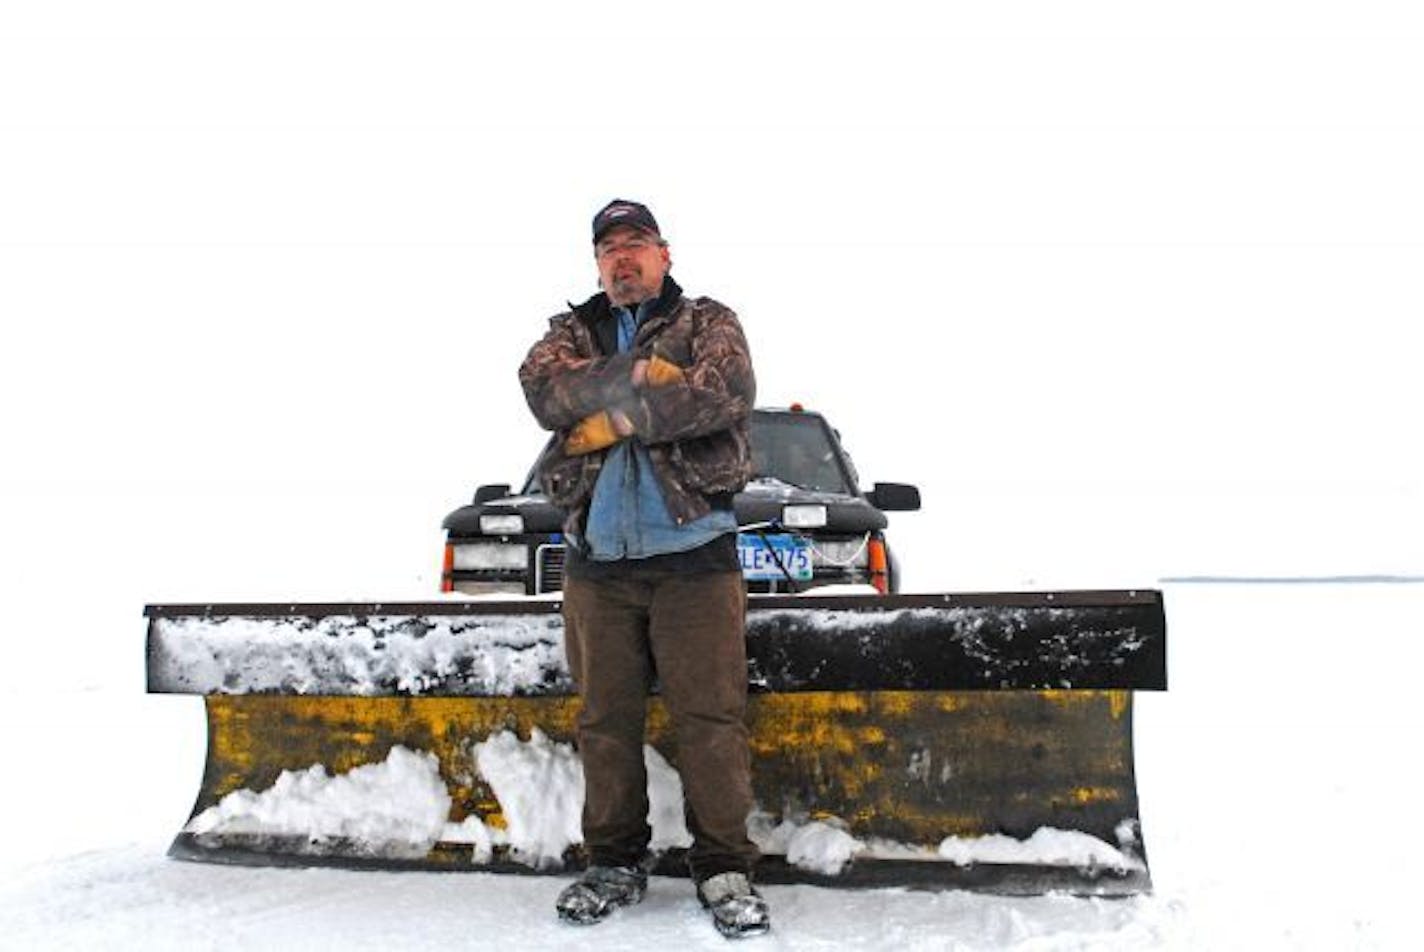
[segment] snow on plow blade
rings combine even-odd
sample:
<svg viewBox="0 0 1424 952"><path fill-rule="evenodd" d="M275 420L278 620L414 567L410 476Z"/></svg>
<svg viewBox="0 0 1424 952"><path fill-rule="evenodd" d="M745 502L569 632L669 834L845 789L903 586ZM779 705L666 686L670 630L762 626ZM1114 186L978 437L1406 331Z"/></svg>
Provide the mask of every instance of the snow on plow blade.
<svg viewBox="0 0 1424 952"><path fill-rule="evenodd" d="M1091 895L1131 894L1151 889L1139 824L1132 747L1132 691L1166 689L1165 619L1160 592L1139 591L751 598L746 624L751 694L748 715L758 813L749 825L764 854L760 881L957 888L1017 894L1062 890ZM222 863L557 872L578 867L577 826L582 775L571 746L577 701L563 658L560 606L550 601L451 600L426 603L147 606L149 691L204 695L210 731L206 768L191 819L169 851L179 858ZM667 714L655 698L649 708L650 778L671 776L677 758ZM665 833L654 818L654 846L664 848L658 871L682 875L686 828Z"/></svg>

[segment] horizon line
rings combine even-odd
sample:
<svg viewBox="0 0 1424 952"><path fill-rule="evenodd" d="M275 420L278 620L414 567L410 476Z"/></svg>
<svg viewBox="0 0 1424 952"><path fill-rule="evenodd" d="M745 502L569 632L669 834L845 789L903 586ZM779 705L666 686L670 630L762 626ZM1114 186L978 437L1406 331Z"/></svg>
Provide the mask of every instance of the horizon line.
<svg viewBox="0 0 1424 952"><path fill-rule="evenodd" d="M1157 579L1160 584L1374 584L1415 584L1424 583L1424 575L1374 574L1341 574L1343 575L1283 576L1261 575L1200 575L1164 576Z"/></svg>

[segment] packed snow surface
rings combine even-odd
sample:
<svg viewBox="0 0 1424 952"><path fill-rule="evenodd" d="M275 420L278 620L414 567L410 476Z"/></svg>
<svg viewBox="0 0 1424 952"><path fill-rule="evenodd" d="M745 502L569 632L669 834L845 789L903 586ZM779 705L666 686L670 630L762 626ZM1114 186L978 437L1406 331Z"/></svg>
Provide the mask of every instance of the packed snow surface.
<svg viewBox="0 0 1424 952"><path fill-rule="evenodd" d="M568 880L562 877L236 868L165 860L160 841L73 855L15 871L0 884L0 949L136 949L175 952L263 949L391 952L396 949L604 950L638 952L654 949L726 951L727 941L716 934L686 880L652 877L645 901L590 930L559 923L552 910L555 897ZM1018 949L1027 952L1062 949L1135 951L1162 947L1184 933L1183 911L1175 904L1150 897L1104 900L1049 896L1020 900L958 892L932 893L892 889L857 892L810 887L760 886L774 915L772 933L747 945L747 949L833 950L850 949L920 952Z"/></svg>

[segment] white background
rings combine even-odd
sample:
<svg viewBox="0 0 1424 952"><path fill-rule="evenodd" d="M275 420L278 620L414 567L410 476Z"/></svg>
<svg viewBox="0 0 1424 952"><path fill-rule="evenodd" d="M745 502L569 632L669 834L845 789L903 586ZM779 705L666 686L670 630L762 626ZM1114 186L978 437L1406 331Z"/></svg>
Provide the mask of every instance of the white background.
<svg viewBox="0 0 1424 952"><path fill-rule="evenodd" d="M926 510L893 522L911 588L1148 583L1165 574L1409 574L1424 569L1424 471L1417 430L1424 185L1423 28L1408 4L1274 4L719 5L692 13L661 4L506 4L255 3L9 4L0 17L0 301L8 331L0 369L6 588L29 600L124 604L105 643L130 649L144 601L430 591L437 581L441 517L486 481L520 481L538 444L514 371L548 316L595 290L587 222L614 195L648 201L671 241L678 280L737 308L754 350L762 403L823 409L842 431L866 479L917 482ZM117 588L118 563L142 576L139 590Z"/></svg>
<svg viewBox="0 0 1424 952"><path fill-rule="evenodd" d="M142 690L145 602L425 596L438 586L440 519L486 481L520 481L541 438L527 415L514 371L547 317L595 290L588 220L612 196L647 201L662 222L682 285L735 307L753 345L762 404L820 408L840 427L865 479L917 482L926 508L891 520L908 590L1150 585L1167 576L1424 575L1424 465L1418 439L1424 219L1424 26L1411 3L750 4L588 3L46 3L0 6L0 577L6 614L6 751L53 756L46 729L117 755L134 737L94 738L64 717L66 691L131 698ZM1245 693L1271 688L1271 651L1250 679L1217 656L1194 662ZM1375 663L1418 636L1417 616L1371 605L1396 628Z"/></svg>

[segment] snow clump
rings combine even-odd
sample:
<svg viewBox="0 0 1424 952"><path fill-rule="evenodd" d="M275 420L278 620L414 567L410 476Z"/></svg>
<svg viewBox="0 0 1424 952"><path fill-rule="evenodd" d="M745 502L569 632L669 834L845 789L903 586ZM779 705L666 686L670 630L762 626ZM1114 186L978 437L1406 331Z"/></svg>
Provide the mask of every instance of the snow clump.
<svg viewBox="0 0 1424 952"><path fill-rule="evenodd" d="M693 838L686 824L683 786L680 775L656 749L649 745L644 746L644 756L648 779L648 792L650 807L648 820L652 829L651 850L658 852L673 848L688 848L693 844Z"/></svg>
<svg viewBox="0 0 1424 952"><path fill-rule="evenodd" d="M977 837L947 837L939 844L938 853L942 858L961 866L978 863L995 864L1029 864L1086 868L1105 868L1123 871L1143 868L1141 862L1088 833L1041 826L1026 841L999 834Z"/></svg>
<svg viewBox="0 0 1424 952"><path fill-rule="evenodd" d="M502 731L473 746L477 767L498 800L505 823L505 829L485 829L477 818L469 818L463 827L450 831L461 841L475 843L476 862L487 861L479 856L483 844L509 846L510 858L537 868L557 867L568 848L582 842L581 817L585 795L585 781L581 760L570 744L554 742L536 728L526 743L511 731ZM645 744L644 757L648 777L649 823L652 829L651 849L658 851L691 845L692 837L685 823L682 782L678 773L658 751Z"/></svg>
<svg viewBox="0 0 1424 952"><path fill-rule="evenodd" d="M581 762L570 745L552 741L536 727L527 743L510 731L501 731L474 746L474 756L481 775L489 784L499 804L506 824L500 840L509 845L511 858L539 869L562 865L565 850L582 841L580 818L584 793L584 780Z"/></svg>
<svg viewBox="0 0 1424 952"><path fill-rule="evenodd" d="M832 876L840 874L853 858L865 852L867 844L849 834L847 822L835 817L801 823L787 819L774 826L771 815L759 810L748 819L748 835L762 852L768 854L784 854L788 862L797 867L825 875Z"/></svg>
<svg viewBox="0 0 1424 952"><path fill-rule="evenodd" d="M198 835L209 833L304 836L313 842L344 838L363 843L388 845L392 851L422 856L444 833L452 801L439 772L436 756L395 745L384 762L357 767L346 773L333 776L322 764L300 771L284 771L271 788L260 792L244 789L227 794L219 803L191 819L185 830Z"/></svg>

